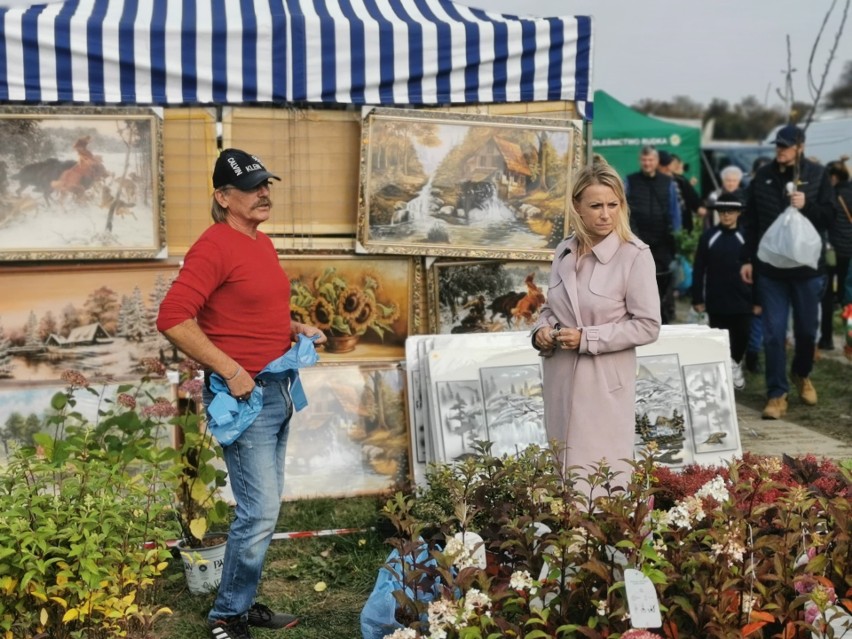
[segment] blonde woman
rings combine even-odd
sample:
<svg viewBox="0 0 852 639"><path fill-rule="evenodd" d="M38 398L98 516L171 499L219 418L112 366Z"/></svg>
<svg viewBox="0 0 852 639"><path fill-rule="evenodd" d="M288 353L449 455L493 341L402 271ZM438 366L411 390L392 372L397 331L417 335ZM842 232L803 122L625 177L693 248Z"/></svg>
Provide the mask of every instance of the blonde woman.
<svg viewBox="0 0 852 639"><path fill-rule="evenodd" d="M565 447L564 464L586 466L606 458L611 467L619 471L629 470L624 460L633 457L636 360L635 347L656 341L661 322L655 263L648 245L632 235L623 183L614 169L604 162L597 161L579 172L574 183L568 217L571 234L556 248L549 281L548 299L533 330L533 344L543 358L545 416L548 436Z"/></svg>

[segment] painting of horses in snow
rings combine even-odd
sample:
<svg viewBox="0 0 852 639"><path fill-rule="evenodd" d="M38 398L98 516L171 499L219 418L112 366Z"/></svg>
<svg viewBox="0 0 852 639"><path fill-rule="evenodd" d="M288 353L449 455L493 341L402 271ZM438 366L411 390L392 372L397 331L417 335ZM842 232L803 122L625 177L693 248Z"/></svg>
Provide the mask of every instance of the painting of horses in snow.
<svg viewBox="0 0 852 639"><path fill-rule="evenodd" d="M148 108L122 108L2 107L0 112L0 192L4 205L0 213L0 260L29 260L127 259L165 257L165 227L162 197L161 138L159 118Z"/></svg>
<svg viewBox="0 0 852 639"><path fill-rule="evenodd" d="M357 232L360 252L530 260L551 260L553 249L565 236L565 216L571 176L581 163L581 130L577 122L525 117L507 117L375 108L362 121L361 193Z"/></svg>
<svg viewBox="0 0 852 639"><path fill-rule="evenodd" d="M443 334L475 333L528 330L534 325L545 302L550 268L550 263L530 261L436 261L427 272L429 328L432 333Z"/></svg>

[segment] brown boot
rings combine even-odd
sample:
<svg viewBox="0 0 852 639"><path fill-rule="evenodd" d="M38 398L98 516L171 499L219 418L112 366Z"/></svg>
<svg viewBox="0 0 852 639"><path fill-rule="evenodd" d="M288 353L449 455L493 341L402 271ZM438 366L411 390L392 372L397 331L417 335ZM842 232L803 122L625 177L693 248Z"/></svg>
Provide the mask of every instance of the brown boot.
<svg viewBox="0 0 852 639"><path fill-rule="evenodd" d="M779 397L769 399L763 411L762 416L763 419L779 419L786 414L788 404L787 401L787 396L786 394Z"/></svg>
<svg viewBox="0 0 852 639"><path fill-rule="evenodd" d="M802 401L805 405L812 406L816 405L818 400L817 393L809 377L800 377L794 374L791 377L794 384Z"/></svg>

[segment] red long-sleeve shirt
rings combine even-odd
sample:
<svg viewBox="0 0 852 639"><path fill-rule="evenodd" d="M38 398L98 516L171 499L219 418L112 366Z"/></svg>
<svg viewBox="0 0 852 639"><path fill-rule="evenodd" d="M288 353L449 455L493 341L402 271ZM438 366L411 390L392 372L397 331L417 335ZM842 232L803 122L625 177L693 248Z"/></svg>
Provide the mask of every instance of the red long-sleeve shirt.
<svg viewBox="0 0 852 639"><path fill-rule="evenodd" d="M270 239L259 231L255 240L223 223L217 223L207 229L186 254L183 267L160 306L157 322L157 330L164 331L189 319L196 319L200 328L212 343L231 357L254 377L265 365L288 350L291 344L290 327L290 282L279 263L278 256Z"/></svg>

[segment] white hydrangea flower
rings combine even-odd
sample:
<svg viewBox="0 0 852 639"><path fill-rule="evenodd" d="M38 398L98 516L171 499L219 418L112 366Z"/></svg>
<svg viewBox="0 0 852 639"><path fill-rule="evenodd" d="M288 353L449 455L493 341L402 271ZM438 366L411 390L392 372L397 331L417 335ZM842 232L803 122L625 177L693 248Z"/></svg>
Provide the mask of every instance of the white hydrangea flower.
<svg viewBox="0 0 852 639"><path fill-rule="evenodd" d="M609 610L608 608L608 604L606 600L599 600L596 604L596 611L598 616L606 616Z"/></svg>
<svg viewBox="0 0 852 639"><path fill-rule="evenodd" d="M417 635L416 630L409 628L402 628L395 630L391 635L385 635L383 639L416 639Z"/></svg>
<svg viewBox="0 0 852 639"><path fill-rule="evenodd" d="M430 603L428 608L427 615L429 626L429 639L447 639L446 627L456 627L459 612L455 603L444 599L440 599Z"/></svg>
<svg viewBox="0 0 852 639"><path fill-rule="evenodd" d="M477 609L486 611L490 609L491 603L490 597L486 594L474 588L472 588L466 593L464 606L465 610L465 618L469 618L475 614Z"/></svg>
<svg viewBox="0 0 852 639"><path fill-rule="evenodd" d="M528 571L525 570L521 571L516 571L511 575L509 584L510 588L517 590L525 590L530 589L533 585L533 581L531 576Z"/></svg>
<svg viewBox="0 0 852 639"><path fill-rule="evenodd" d="M728 490L722 477L717 476L703 485L696 493L696 497L700 498L711 497L720 503L730 500L730 495Z"/></svg>

